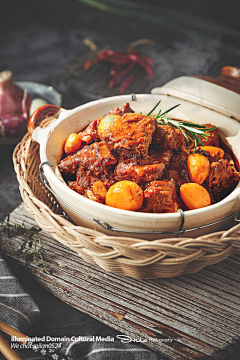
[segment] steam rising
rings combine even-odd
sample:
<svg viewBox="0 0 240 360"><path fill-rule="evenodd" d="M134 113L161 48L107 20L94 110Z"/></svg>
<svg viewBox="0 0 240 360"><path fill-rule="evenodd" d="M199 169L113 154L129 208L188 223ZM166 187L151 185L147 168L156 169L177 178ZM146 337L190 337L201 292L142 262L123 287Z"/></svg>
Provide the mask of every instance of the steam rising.
<svg viewBox="0 0 240 360"><path fill-rule="evenodd" d="M164 84L170 80L177 77L187 75L204 75L208 73L209 68L219 60L217 49L217 42L209 44L207 46L195 45L187 43L178 43L174 44L172 48L166 48L161 51L152 49L152 52L150 56L154 59L155 65L154 74L155 72L155 81L154 85L159 86Z"/></svg>

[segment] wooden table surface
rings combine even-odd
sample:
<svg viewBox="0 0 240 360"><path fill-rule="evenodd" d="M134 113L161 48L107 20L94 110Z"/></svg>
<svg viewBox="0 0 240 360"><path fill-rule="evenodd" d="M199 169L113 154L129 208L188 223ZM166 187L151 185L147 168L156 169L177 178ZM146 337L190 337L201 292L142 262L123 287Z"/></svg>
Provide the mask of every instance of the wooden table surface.
<svg viewBox="0 0 240 360"><path fill-rule="evenodd" d="M240 284L240 255L235 255L215 265L207 267L196 274L182 276L170 279L146 280L138 280L106 272L99 267L88 264L74 252L57 241L48 233L41 231L41 240L47 253L44 257L44 266L49 273L44 273L42 269L34 265L29 266L30 273L39 285L73 307L89 315L123 334L139 341L144 341L143 344L168 359L175 360L212 359L230 359L232 354L236 351L240 343L240 300L239 296ZM25 237L10 238L2 232L1 236L0 251L16 259L13 251L18 249ZM10 223L20 224L24 221L25 226L30 227L36 225L31 215L27 214L22 204L10 214Z"/></svg>

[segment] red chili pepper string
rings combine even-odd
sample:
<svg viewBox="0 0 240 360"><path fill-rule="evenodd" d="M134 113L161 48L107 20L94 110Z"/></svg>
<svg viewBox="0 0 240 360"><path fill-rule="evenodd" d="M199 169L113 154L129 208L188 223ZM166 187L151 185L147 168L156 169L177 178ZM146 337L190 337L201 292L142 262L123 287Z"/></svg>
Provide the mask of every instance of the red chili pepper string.
<svg viewBox="0 0 240 360"><path fill-rule="evenodd" d="M122 65L120 64L116 64L115 63L111 64L111 66L109 72L110 75L115 76L116 74L122 70Z"/></svg>
<svg viewBox="0 0 240 360"><path fill-rule="evenodd" d="M127 88L133 81L135 77L135 70L128 78L124 80L120 88L120 94L124 94L124 93Z"/></svg>
<svg viewBox="0 0 240 360"><path fill-rule="evenodd" d="M143 57L140 56L135 54L131 54L133 55L130 55L132 60L133 61L140 64L146 71L151 79L152 79L154 75L152 70L148 64L146 62Z"/></svg>
<svg viewBox="0 0 240 360"><path fill-rule="evenodd" d="M130 59L126 56L116 56L110 55L103 53L97 57L97 62L106 61L108 61L112 63L121 64L126 64L130 63Z"/></svg>
<svg viewBox="0 0 240 360"><path fill-rule="evenodd" d="M85 62L83 67L86 71L87 70L95 63L96 63L96 59L95 59L93 60L92 60Z"/></svg>
<svg viewBox="0 0 240 360"><path fill-rule="evenodd" d="M132 48L129 48L129 52L136 55L140 57L150 66L154 66L154 62L153 59L146 56L138 52Z"/></svg>
<svg viewBox="0 0 240 360"><path fill-rule="evenodd" d="M127 53L106 49L101 51L95 59L85 62L84 67L87 70L91 66L96 63L107 62L111 64L110 73L113 77L109 84L110 89L111 88L118 84L122 82L120 89L120 94L124 93L127 88L133 81L135 77L135 65L140 65L147 73L151 80L154 76L152 68L153 64L154 64L152 59L138 52L133 49L129 49L129 53Z"/></svg>
<svg viewBox="0 0 240 360"><path fill-rule="evenodd" d="M126 76L127 74L128 76L129 72L131 72L134 66L134 64L129 64L131 65L127 68L117 73L114 77L110 82L109 84L109 88L113 88L113 87L121 82Z"/></svg>

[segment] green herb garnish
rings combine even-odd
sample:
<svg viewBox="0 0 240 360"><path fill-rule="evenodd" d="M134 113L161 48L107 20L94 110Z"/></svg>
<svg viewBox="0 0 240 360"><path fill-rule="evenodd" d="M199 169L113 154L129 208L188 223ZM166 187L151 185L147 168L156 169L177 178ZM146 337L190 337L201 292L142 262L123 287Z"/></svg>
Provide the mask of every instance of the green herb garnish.
<svg viewBox="0 0 240 360"><path fill-rule="evenodd" d="M42 267L44 272L49 273L44 267L44 261L43 256L46 255L46 251L43 249L43 245L41 243L41 239L39 235L41 228L32 227L28 228L24 225L24 221L21 225L13 225L9 223L10 216L0 222L0 226L3 230L8 236L10 238L18 236L27 235L29 240L26 240L22 243L17 251L14 251L14 255L20 258L23 254L25 258L25 266L27 267L30 263L37 265L38 267Z"/></svg>
<svg viewBox="0 0 240 360"><path fill-rule="evenodd" d="M179 129L182 133L188 142L190 140L189 135L193 138L194 144L194 152L195 152L198 145L204 146L202 139L208 140L207 139L207 137L211 135L210 134L206 134L207 131L211 131L217 128L215 127L208 128L204 125L201 125L185 121L175 120L174 120L170 118L165 118L165 115L175 108L181 105L179 104L178 104L174 106L162 113L160 109L156 115L151 115L158 106L160 104L161 100L160 100L147 115L156 118L159 125L166 125L173 126Z"/></svg>

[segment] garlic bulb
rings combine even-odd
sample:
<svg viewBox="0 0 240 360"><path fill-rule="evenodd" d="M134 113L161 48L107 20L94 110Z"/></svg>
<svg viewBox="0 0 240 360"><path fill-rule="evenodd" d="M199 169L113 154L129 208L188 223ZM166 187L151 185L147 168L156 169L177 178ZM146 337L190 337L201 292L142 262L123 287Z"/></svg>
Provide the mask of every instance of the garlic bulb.
<svg viewBox="0 0 240 360"><path fill-rule="evenodd" d="M44 100L40 98L35 98L37 99L33 99L31 105L30 104L29 116L31 116L35 110L42 106L47 104L48 103Z"/></svg>

